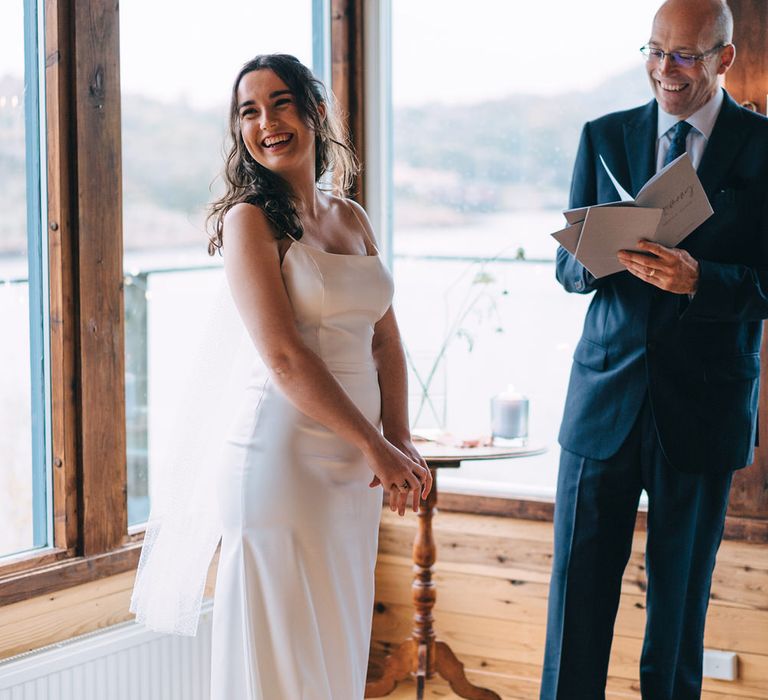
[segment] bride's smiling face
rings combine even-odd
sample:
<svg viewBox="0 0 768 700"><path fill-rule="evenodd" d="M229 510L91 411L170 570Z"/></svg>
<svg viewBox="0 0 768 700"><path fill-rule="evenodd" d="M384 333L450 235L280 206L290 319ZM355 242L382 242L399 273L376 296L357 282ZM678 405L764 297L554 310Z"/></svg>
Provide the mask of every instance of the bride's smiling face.
<svg viewBox="0 0 768 700"><path fill-rule="evenodd" d="M307 124L300 113L294 94L277 74L269 69L260 69L245 74L240 81L237 91L238 115L242 138L251 156L264 167L281 175L286 175L307 166L314 173L315 161L315 132ZM324 114L324 104L319 104L319 111Z"/></svg>

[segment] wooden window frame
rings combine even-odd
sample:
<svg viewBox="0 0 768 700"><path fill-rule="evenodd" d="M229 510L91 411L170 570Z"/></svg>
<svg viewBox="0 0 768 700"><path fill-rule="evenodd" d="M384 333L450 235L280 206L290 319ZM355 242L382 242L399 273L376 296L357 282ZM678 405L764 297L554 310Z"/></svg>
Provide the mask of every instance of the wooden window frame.
<svg viewBox="0 0 768 700"><path fill-rule="evenodd" d="M0 606L134 568L138 562L141 536L128 535L126 489L122 235L122 208L118 4L104 0L70 3L63 0L45 0L40 10L45 13L45 99L46 105L48 234L50 317L53 544L42 551L32 551L5 558L0 568Z"/></svg>

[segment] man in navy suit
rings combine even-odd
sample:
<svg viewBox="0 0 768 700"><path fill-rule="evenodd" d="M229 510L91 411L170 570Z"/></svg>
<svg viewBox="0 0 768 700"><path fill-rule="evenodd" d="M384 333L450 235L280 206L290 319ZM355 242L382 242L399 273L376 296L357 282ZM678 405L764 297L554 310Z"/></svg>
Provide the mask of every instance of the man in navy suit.
<svg viewBox="0 0 768 700"><path fill-rule="evenodd" d="M568 251L557 250L557 278L567 292L594 293L576 349L559 441L562 447L555 514L555 541L541 700L603 700L614 624L641 491L648 492L646 628L640 666L642 697L647 700L692 700L701 696L704 624L716 554L722 535L732 472L751 463L755 441L762 320L768 317L768 120L737 105L721 87L721 79L735 59L730 9L720 0L668 0L655 15L650 41L643 51L655 100L642 107L605 116L584 126L573 176L570 207L579 207L618 200L618 194L600 160L601 155L620 184L634 195L665 164L687 150L715 213L673 250L646 241L618 255L627 270L596 280Z"/></svg>

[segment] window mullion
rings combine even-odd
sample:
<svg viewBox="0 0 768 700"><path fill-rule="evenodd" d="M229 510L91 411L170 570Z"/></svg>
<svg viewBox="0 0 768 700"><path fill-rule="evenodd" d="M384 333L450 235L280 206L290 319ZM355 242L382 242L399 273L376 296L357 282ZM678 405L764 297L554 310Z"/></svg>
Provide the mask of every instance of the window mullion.
<svg viewBox="0 0 768 700"><path fill-rule="evenodd" d="M365 178L363 184L365 207L377 233L383 254L390 270L393 264L392 215L393 208L392 185L392 122L391 109L391 0L365 0L362 4L364 37L363 43L365 72L360 99L365 102L364 123L364 138L359 155L364 164Z"/></svg>
<svg viewBox="0 0 768 700"><path fill-rule="evenodd" d="M45 0L45 55L52 58L45 63L47 158L47 214L49 274L51 431L53 475L53 544L58 548L75 551L79 536L78 511L77 452L79 423L77 417L77 317L75 301L75 249L73 241L72 212L77 200L72 185L75 174L76 153L72 149L71 131L75 122L71 106L74 94L72 23L68 3L61 0Z"/></svg>
<svg viewBox="0 0 768 700"><path fill-rule="evenodd" d="M331 79L331 0L312 0L312 67L313 71L326 85L330 85Z"/></svg>
<svg viewBox="0 0 768 700"><path fill-rule="evenodd" d="M50 543L49 492L50 481L48 389L48 340L45 321L48 306L47 301L48 286L46 280L47 262L43 253L46 233L42 223L42 207L45 196L41 175L45 139L41 138L39 54L38 35L39 22L37 0L24 0L25 59L25 79L24 102L26 151L27 228L30 336L32 439L32 545L36 548Z"/></svg>
<svg viewBox="0 0 768 700"><path fill-rule="evenodd" d="M79 330L79 399L81 478L80 518L82 554L89 555L107 551L121 545L127 533L126 492L126 455L124 361L124 315L122 257L122 193L118 5L107 0L92 0L74 4L75 93L73 104L75 119L77 213L76 218Z"/></svg>

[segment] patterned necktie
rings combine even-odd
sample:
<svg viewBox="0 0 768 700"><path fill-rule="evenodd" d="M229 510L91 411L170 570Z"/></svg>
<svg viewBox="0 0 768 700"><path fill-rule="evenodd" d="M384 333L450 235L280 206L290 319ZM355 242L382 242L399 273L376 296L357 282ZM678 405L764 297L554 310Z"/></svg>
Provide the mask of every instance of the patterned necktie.
<svg viewBox="0 0 768 700"><path fill-rule="evenodd" d="M678 121L676 125L672 128L672 138L670 146L665 158L664 167L686 152L686 139L688 134L692 128L691 124L685 121Z"/></svg>

